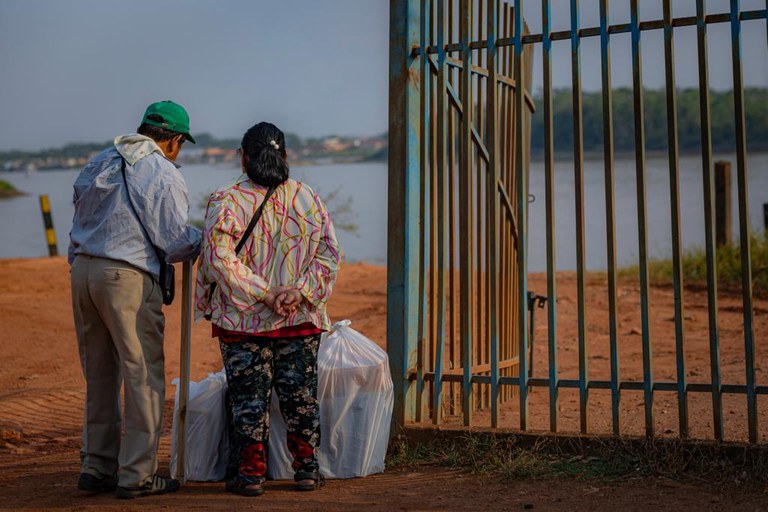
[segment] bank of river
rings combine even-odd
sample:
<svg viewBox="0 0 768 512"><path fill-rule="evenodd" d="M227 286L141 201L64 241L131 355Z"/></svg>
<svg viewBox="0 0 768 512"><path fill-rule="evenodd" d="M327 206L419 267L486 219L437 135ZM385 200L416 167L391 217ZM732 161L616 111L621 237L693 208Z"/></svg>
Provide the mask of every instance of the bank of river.
<svg viewBox="0 0 768 512"><path fill-rule="evenodd" d="M12 185L6 181L0 180L0 199L6 199L21 196L25 194L18 190Z"/></svg>
<svg viewBox="0 0 768 512"><path fill-rule="evenodd" d="M383 264L386 260L387 236L387 165L381 162L294 167L292 176L311 185L325 198L337 191L336 198L329 206L332 211L349 198L350 213L337 218L338 223L354 223L357 227L356 232L338 231L348 260ZM0 173L0 178L30 195L0 202L0 258L45 256L47 251L37 195L44 193L50 195L60 254L66 251L73 210L72 201L72 185L78 170L59 170L28 173ZM648 247L651 258L668 258L671 254L669 172L666 158L652 154L647 160ZM638 254L635 165L634 160L621 158L615 161L616 233L619 263L623 266L636 264ZM598 270L606 267L605 196L603 163L601 159L587 159L585 166L586 260L588 269ZM572 163L567 160L556 160L555 167L557 270L573 270L576 266L574 176ZM680 158L680 200L683 245L690 248L704 245L704 215L701 158L689 155ZM529 192L535 197L529 208L529 270L538 272L546 270L545 206L543 161L532 161ZM233 166L188 165L181 168L190 189L191 218L202 219L204 197L218 186L236 176L241 171ZM768 202L768 154L755 154L748 157L750 216L753 232L762 231L762 204ZM716 159L730 160L734 165L732 181L733 232L738 234L738 222L735 159L734 155L716 155Z"/></svg>

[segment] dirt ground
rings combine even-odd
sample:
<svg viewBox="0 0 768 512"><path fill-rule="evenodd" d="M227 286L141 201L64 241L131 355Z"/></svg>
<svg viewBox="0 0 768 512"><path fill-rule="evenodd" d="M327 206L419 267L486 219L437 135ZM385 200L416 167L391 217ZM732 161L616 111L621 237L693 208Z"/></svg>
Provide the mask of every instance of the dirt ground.
<svg viewBox="0 0 768 512"><path fill-rule="evenodd" d="M331 481L320 493L296 494L287 482L269 482L267 495L257 498L243 498L224 493L221 484L188 483L176 494L124 502L110 495L88 496L77 492L79 433L82 422L83 382L78 361L71 311L68 266L63 258L0 261L0 510L227 510L256 507L269 510L571 510L697 510L768 510L768 494L762 489L715 490L705 484L691 485L658 478L612 483L566 479L506 481L429 466L407 471L390 471L362 479ZM330 308L332 319L352 318L354 327L383 346L386 338L386 269L363 264L344 265ZM709 377L706 294L686 292L686 370L692 382L706 382ZM671 289L654 287L651 328L654 338L654 374L660 380L672 379L676 373ZM723 383L736 384L744 381L741 309L738 296L722 294L720 312ZM631 282L620 288L619 326L623 379L640 378L639 291ZM576 369L575 276L563 273L558 279L558 308L559 363L562 378L574 378ZM606 378L608 346L605 282L591 277L588 290L590 371L595 378ZM205 322L193 327L192 378L196 381L221 368L220 354ZM171 412L174 388L169 382L179 374L180 300L166 310L166 365L169 399L165 411ZM628 392L622 396L622 431L630 434L643 432L642 393ZM676 436L677 412L674 393L658 394L655 407L658 433ZM760 384L765 382L768 302L756 302L757 377ZM706 395L690 399L691 430L694 437L711 436L711 402ZM743 396L726 396L726 433L729 439L743 439L746 422ZM591 423L595 432L610 431L610 394L592 392ZM560 402L561 427L565 432L578 430L578 395L564 390ZM544 388L531 394L531 426L541 431L548 427L548 394ZM537 322L535 356L538 377L546 367L546 314L542 312ZM160 453L161 464L166 467L170 449L170 414L167 415ZM502 423L516 425L515 401L502 414ZM531 276L531 288L541 293L546 289L543 276ZM766 440L765 404L760 402L761 442Z"/></svg>

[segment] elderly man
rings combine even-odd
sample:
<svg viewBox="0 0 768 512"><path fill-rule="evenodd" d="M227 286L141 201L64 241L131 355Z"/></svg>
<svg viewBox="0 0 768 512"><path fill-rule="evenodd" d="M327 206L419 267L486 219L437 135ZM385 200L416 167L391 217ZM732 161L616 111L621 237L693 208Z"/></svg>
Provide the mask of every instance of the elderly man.
<svg viewBox="0 0 768 512"><path fill-rule="evenodd" d="M130 498L177 491L179 481L156 475L158 444L161 428L165 389L163 338L164 325L163 300L159 278L162 260L172 263L194 259L199 252L200 231L188 225L188 190L175 162L184 141L194 142L189 127L189 117L183 107L170 100L149 105L137 133L117 137L112 147L95 156L81 172L74 183L75 213L70 237L69 256L73 309L81 363L87 386L81 468L78 489L89 492L117 491L117 497ZM121 438L120 389L124 382L125 435Z"/></svg>

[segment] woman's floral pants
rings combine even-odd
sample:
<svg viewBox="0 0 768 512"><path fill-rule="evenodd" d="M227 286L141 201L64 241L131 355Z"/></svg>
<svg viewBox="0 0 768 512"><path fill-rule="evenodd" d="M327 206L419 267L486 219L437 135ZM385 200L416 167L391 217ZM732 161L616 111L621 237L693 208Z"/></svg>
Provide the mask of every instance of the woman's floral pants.
<svg viewBox="0 0 768 512"><path fill-rule="evenodd" d="M317 396L317 357L320 335L286 338L273 338L237 335L219 338L228 384L228 417L230 428L230 457L226 480L244 485L263 483L267 469L269 438L269 415L272 387L277 392L281 411L287 427L287 446L294 459L292 465L294 471L318 471L318 465L315 450L320 441L319 410Z"/></svg>

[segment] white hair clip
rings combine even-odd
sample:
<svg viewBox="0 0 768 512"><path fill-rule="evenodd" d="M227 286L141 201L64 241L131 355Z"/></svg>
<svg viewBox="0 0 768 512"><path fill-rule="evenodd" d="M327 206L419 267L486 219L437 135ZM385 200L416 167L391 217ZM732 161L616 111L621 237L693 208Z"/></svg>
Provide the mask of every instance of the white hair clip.
<svg viewBox="0 0 768 512"><path fill-rule="evenodd" d="M279 144L274 140L270 140L269 143L277 150L279 150Z"/></svg>

